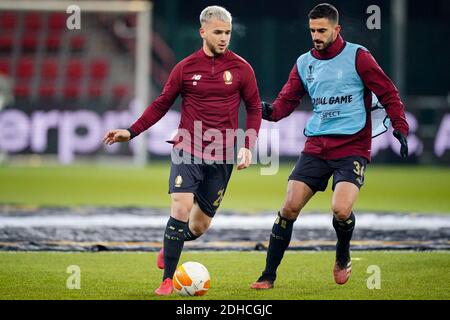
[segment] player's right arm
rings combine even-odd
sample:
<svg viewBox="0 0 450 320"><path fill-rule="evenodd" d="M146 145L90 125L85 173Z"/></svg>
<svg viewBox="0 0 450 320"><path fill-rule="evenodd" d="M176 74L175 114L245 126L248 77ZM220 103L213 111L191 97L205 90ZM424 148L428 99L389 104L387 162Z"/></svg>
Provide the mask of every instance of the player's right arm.
<svg viewBox="0 0 450 320"><path fill-rule="evenodd" d="M182 83L182 64L178 63L174 68L171 73L161 93L146 109L139 119L135 122L127 129L117 129L108 131L105 135L103 140L105 144L111 145L116 142L125 142L130 140L155 124L166 114L177 98L181 91Z"/></svg>
<svg viewBox="0 0 450 320"><path fill-rule="evenodd" d="M275 101L271 104L263 101L262 104L262 109L263 119L270 121L278 121L288 116L297 108L301 101L301 99L306 93L299 75L296 64L294 65L290 73L287 81L283 87Z"/></svg>

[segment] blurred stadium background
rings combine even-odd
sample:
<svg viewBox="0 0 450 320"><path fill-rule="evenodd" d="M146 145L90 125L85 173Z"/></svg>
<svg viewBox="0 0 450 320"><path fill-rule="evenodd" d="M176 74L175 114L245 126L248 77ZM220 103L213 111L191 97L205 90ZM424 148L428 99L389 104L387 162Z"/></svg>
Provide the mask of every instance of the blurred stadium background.
<svg viewBox="0 0 450 320"><path fill-rule="evenodd" d="M79 29L68 29L67 22L74 13L59 9L70 4L63 1L19 1L0 1L0 250L117 251L157 251L161 245L162 225L168 214L167 180L171 145L165 143L178 126L180 103L179 99L166 116L146 133L131 143L104 147L100 141L106 130L118 127L126 128L134 121L149 102L159 94L173 66L201 46L198 30L198 15L205 6L216 4L226 7L234 16L231 49L246 59L255 70L262 99L270 101L276 97L298 56L311 48L307 12L320 1L281 0L209 1L156 0L149 2L123 1L131 11L112 12L83 10L84 5L96 6L96 1L69 1L80 8L81 25ZM398 154L399 145L390 132L374 139L372 165L368 168L365 186L356 209L361 212L360 227L355 234L354 248L362 250L373 249L447 250L436 265L448 273L450 241L450 61L448 57L450 30L450 2L443 0L423 2L403 0L379 1L337 1L329 1L339 9L344 39L366 46L398 87L405 105L411 129L409 138L410 157L403 161ZM281 161L280 170L276 176L261 176L257 166L243 173L234 173L217 222L205 236L187 245L187 249L215 249L264 250L274 215L283 198L287 176L304 143L303 126L312 107L306 98L293 115L276 124L263 122L263 129L279 129L280 140L275 142ZM299 250L332 250L335 242L329 213L330 191L313 199L307 208L304 223L298 224L291 248ZM14 271L18 256L3 256L4 277L14 286ZM373 13L366 10L373 4L379 7L381 15L380 29L369 29L366 22ZM430 296L449 299L448 289ZM16 295L3 291L4 297L25 298L26 293ZM245 108L241 108L240 124L245 124ZM38 7L45 10L19 9L23 6ZM144 9L139 20L136 8ZM267 145L263 135L259 145ZM264 263L261 255L257 263Z"/></svg>
<svg viewBox="0 0 450 320"><path fill-rule="evenodd" d="M33 161L58 155L58 162L68 164L78 160L106 157L107 161L131 155L130 146L104 148L100 138L107 128L128 126L140 112L135 110L136 99L136 13L81 12L81 29L68 30L66 22L71 15L60 11L1 10L0 55L0 70L2 87L11 86L11 94L4 88L4 107L0 116L0 150L10 158L8 164L24 158ZM344 38L359 43L370 49L379 63L398 86L405 104L411 126L410 147L412 156L406 161L413 164L450 165L449 60L446 56L450 26L447 18L450 8L447 1L433 0L426 4L403 0L389 1L335 1L340 11ZM312 47L307 27L306 14L316 1L284 1L280 4L269 1L218 1L234 14L234 29L231 48L250 62L256 73L262 99L273 100L284 83L298 55ZM149 50L148 95L143 107L159 94L173 66L181 59L200 47L201 43L198 36L198 14L210 1L152 1L149 13L153 18L148 34L151 46ZM283 144L279 146L280 156L292 160L298 155L304 140L302 130L297 129L312 108L306 98L297 113L279 124L262 125L279 128ZM148 133L148 154L151 159L166 158L171 147L164 142L177 127L179 103L176 103L166 117ZM395 163L400 161L396 153L395 140L388 134L374 140L374 163ZM367 29L367 21L372 14L366 11L371 4L380 7L381 29ZM11 1L14 6L22 1Z"/></svg>

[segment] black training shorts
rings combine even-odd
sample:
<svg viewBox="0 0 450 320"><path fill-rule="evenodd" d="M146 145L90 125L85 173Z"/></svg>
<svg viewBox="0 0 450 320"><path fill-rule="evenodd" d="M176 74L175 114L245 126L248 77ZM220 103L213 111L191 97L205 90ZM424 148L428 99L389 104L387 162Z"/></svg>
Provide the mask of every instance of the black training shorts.
<svg viewBox="0 0 450 320"><path fill-rule="evenodd" d="M196 201L202 211L209 216L213 218L223 198L233 169L233 164L217 163L196 163L193 161L190 163L174 163L172 160L169 182L169 193L193 193ZM186 152L184 156L186 159Z"/></svg>
<svg viewBox="0 0 450 320"><path fill-rule="evenodd" d="M345 181L353 183L360 189L364 183L364 175L367 163L367 159L359 156L351 156L333 160L325 160L318 157L303 153L302 152L293 170L288 179L289 180L301 181L308 185L314 192L321 191L325 191L327 187L329 178L333 175L333 183L332 187L333 191L338 182Z"/></svg>

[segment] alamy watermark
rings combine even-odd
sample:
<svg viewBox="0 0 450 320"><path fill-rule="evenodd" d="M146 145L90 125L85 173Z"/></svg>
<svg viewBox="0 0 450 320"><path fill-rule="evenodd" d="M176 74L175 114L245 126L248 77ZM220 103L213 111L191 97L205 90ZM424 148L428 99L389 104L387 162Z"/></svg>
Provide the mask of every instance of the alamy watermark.
<svg viewBox="0 0 450 320"><path fill-rule="evenodd" d="M380 30L381 28L381 10L379 6L377 5L371 5L367 7L366 13L371 15L367 18L366 23L366 25L369 30L373 30L375 29Z"/></svg>
<svg viewBox="0 0 450 320"><path fill-rule="evenodd" d="M240 162L239 153L243 148L250 150L251 156L250 163L254 164L258 163L262 165L261 169L261 175L272 175L277 173L279 168L279 129L261 129L259 135L265 143L258 143L257 139L258 133L253 129L249 129L245 131L242 129L230 129L220 130L212 128L203 131L202 121L194 121L194 128L193 133L189 130L181 128L177 130L175 136L167 142L174 143L174 147L171 156L172 163L177 164L236 164Z"/></svg>
<svg viewBox="0 0 450 320"><path fill-rule="evenodd" d="M67 29L72 30L80 30L81 28L81 10L79 6L75 5L71 5L67 7L66 12L66 13L69 14L68 18L66 20L66 25Z"/></svg>
<svg viewBox="0 0 450 320"><path fill-rule="evenodd" d="M67 267L66 273L70 274L71 275L67 278L66 285L67 289L71 290L76 289L81 289L81 270L79 266L77 265L71 265Z"/></svg>
<svg viewBox="0 0 450 320"><path fill-rule="evenodd" d="M367 288L370 290L377 289L381 289L381 270L379 266L377 265L369 265L367 268L367 274L371 274L368 278L366 282Z"/></svg>

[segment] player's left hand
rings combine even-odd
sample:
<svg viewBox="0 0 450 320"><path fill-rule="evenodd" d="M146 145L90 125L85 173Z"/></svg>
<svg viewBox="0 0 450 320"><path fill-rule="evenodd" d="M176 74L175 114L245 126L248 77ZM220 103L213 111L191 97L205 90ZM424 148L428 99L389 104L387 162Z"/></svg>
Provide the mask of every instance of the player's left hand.
<svg viewBox="0 0 450 320"><path fill-rule="evenodd" d="M240 158L240 160L237 166L237 170L241 170L249 167L251 163L252 158L252 154L250 150L244 147L240 149L238 155L238 161Z"/></svg>
<svg viewBox="0 0 450 320"><path fill-rule="evenodd" d="M400 131L396 130L394 130L393 134L399 141L401 145L400 152L400 154L402 158L406 158L408 155L408 143L406 138Z"/></svg>
<svg viewBox="0 0 450 320"><path fill-rule="evenodd" d="M271 119L271 115L273 111L273 105L264 101L261 102L262 114L262 119L270 121L272 121Z"/></svg>

